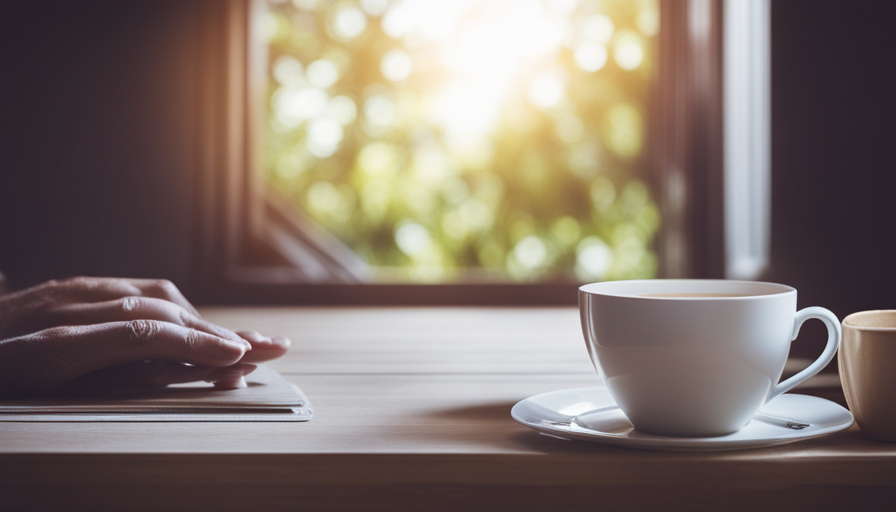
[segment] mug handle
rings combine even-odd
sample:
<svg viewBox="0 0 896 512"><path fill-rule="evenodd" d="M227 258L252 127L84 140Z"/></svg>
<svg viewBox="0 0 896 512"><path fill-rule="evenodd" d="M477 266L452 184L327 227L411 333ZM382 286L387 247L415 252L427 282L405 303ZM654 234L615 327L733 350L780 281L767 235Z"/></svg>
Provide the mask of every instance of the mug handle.
<svg viewBox="0 0 896 512"><path fill-rule="evenodd" d="M796 313L792 333L792 340L796 339L801 326L805 321L813 318L821 320L827 328L828 334L827 345L819 358L809 366L795 375L777 385L771 392L766 400L766 403L812 377L830 363L839 348L841 337L841 324L835 315L827 309L819 307L810 307L803 309Z"/></svg>

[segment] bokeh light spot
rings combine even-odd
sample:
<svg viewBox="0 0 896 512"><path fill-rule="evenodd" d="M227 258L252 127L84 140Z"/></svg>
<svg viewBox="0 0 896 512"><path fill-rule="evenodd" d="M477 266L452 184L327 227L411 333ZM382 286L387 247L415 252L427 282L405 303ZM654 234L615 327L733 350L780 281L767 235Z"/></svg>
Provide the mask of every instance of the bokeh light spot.
<svg viewBox="0 0 896 512"><path fill-rule="evenodd" d="M367 24L367 20L363 11L357 7L349 5L337 7L332 17L332 31L336 37L346 41L354 39L365 31Z"/></svg>
<svg viewBox="0 0 896 512"><path fill-rule="evenodd" d="M311 210L323 216L331 218L339 222L347 221L351 213L351 200L332 183L325 181L318 181L309 187L307 195L307 203Z"/></svg>
<svg viewBox="0 0 896 512"><path fill-rule="evenodd" d="M360 0L361 8L371 16L380 16L385 12L389 5L389 0Z"/></svg>
<svg viewBox="0 0 896 512"><path fill-rule="evenodd" d="M399 82L406 79L411 74L412 68L412 62L407 52L399 49L388 51L382 58L380 66L381 71L384 77L393 82Z"/></svg>
<svg viewBox="0 0 896 512"><path fill-rule="evenodd" d="M356 119L357 113L357 108L354 101L350 98L346 96L336 96L329 101L326 108L326 113L330 118L343 125L349 125Z"/></svg>
<svg viewBox="0 0 896 512"><path fill-rule="evenodd" d="M396 109L394 103L387 96L378 94L372 96L367 99L364 105L364 111L367 119L372 125L383 127L391 125L394 121L396 116Z"/></svg>
<svg viewBox="0 0 896 512"><path fill-rule="evenodd" d="M558 241L561 245L568 246L574 245L579 241L579 237L581 233L581 228L579 222L574 218L568 215L558 218L552 225L550 231L554 239Z"/></svg>
<svg viewBox="0 0 896 512"><path fill-rule="evenodd" d="M653 37L658 34L660 25L659 12L658 6L651 2L649 6L642 8L638 14L636 21L637 26L641 33L648 37Z"/></svg>
<svg viewBox="0 0 896 512"><path fill-rule="evenodd" d="M601 44L605 44L612 38L615 28L613 21L608 17L601 14L596 14L588 17L584 19L581 25L580 32L582 38L589 41Z"/></svg>
<svg viewBox="0 0 896 512"><path fill-rule="evenodd" d="M276 119L286 127L296 127L306 120L314 118L322 114L327 106L328 96L325 91L315 88L300 88L284 87L277 91L272 98L273 108Z"/></svg>
<svg viewBox="0 0 896 512"><path fill-rule="evenodd" d="M626 31L619 34L615 43L614 52L614 59L619 67L626 70L633 70L639 67L643 59L644 53L643 45L639 36L630 31Z"/></svg>
<svg viewBox="0 0 896 512"><path fill-rule="evenodd" d="M386 12L381 21L381 27L385 34L395 39L399 39L404 35L411 30L414 22L413 15L405 6L400 3L396 3Z"/></svg>
<svg viewBox="0 0 896 512"><path fill-rule="evenodd" d="M534 269L544 264L547 257L547 249L542 239L534 235L530 235L519 241L514 248L514 255L519 263L529 269Z"/></svg>
<svg viewBox="0 0 896 512"><path fill-rule="evenodd" d="M303 79L303 68L301 62L290 56L284 56L277 59L273 65L273 75L276 81L282 85L297 85L301 83Z"/></svg>
<svg viewBox="0 0 896 512"><path fill-rule="evenodd" d="M343 131L341 126L336 122L327 118L313 120L308 126L306 143L310 152L315 156L319 158L325 158L331 156L337 149L343 137Z"/></svg>
<svg viewBox="0 0 896 512"><path fill-rule="evenodd" d="M575 50L574 57L577 66L581 69L588 72L594 72L603 68L607 61L608 55L606 49L603 45L595 43L584 43Z"/></svg>
<svg viewBox="0 0 896 512"><path fill-rule="evenodd" d="M432 239L427 229L421 225L415 222L406 222L398 226L395 232L395 242L397 247L405 254L412 257L422 254L432 243Z"/></svg>
<svg viewBox="0 0 896 512"><path fill-rule="evenodd" d="M307 80L313 85L322 89L328 88L337 82L339 78L339 70L337 64L327 59L320 59L310 63L307 67L306 72Z"/></svg>
<svg viewBox="0 0 896 512"><path fill-rule="evenodd" d="M602 280L606 275L613 261L613 251L601 238L592 236L584 239L578 244L576 263L576 273L579 278L586 281L595 280Z"/></svg>
<svg viewBox="0 0 896 512"><path fill-rule="evenodd" d="M375 142L367 144L363 147L358 156L358 165L363 172L371 176L382 177L390 177L397 173L397 151L391 144L383 142Z"/></svg>
<svg viewBox="0 0 896 512"><path fill-rule="evenodd" d="M640 112L630 104L619 104L611 107L607 114L604 135L604 141L608 148L621 157L626 158L634 157L641 153L643 122Z"/></svg>

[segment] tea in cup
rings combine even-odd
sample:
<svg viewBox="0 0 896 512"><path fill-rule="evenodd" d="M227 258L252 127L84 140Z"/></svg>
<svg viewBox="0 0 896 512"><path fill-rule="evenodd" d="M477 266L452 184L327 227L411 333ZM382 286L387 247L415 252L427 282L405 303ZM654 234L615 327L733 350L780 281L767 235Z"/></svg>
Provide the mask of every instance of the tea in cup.
<svg viewBox="0 0 896 512"><path fill-rule="evenodd" d="M813 376L826 366L836 354L841 338L840 321L830 311L816 306L796 311L797 293L793 287L771 283L719 280L636 280L588 284L579 288L579 305L584 336L593 364L620 408L636 428L647 433L670 436L703 437L726 435L738 431L747 424L764 404ZM820 357L807 368L783 382L779 382L792 342L804 321L815 318L823 321L828 329L828 343Z"/></svg>

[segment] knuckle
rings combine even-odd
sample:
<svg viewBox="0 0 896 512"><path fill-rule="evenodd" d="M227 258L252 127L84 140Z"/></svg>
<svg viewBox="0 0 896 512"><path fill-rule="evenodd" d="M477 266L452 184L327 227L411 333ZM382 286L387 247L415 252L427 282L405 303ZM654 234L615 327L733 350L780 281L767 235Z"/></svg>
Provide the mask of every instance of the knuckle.
<svg viewBox="0 0 896 512"><path fill-rule="evenodd" d="M133 320L126 323L126 329L128 340L135 342L145 342L153 339L161 332L161 325L159 321L141 319L139 320Z"/></svg>
<svg viewBox="0 0 896 512"><path fill-rule="evenodd" d="M197 349L200 345L200 336L198 331L194 329L187 329L184 335L184 344L187 348L192 349Z"/></svg>
<svg viewBox="0 0 896 512"><path fill-rule="evenodd" d="M85 276L76 276L70 278L66 280L69 284L75 287L82 288L90 288L95 285L94 281L90 278Z"/></svg>
<svg viewBox="0 0 896 512"><path fill-rule="evenodd" d="M159 279L152 284L158 289L167 292L173 292L177 291L177 287L170 280L164 279Z"/></svg>
<svg viewBox="0 0 896 512"><path fill-rule="evenodd" d="M137 310L142 308L144 304L142 298L134 296L131 296L120 299L120 305L121 309L125 312L133 312Z"/></svg>
<svg viewBox="0 0 896 512"><path fill-rule="evenodd" d="M179 325L183 326L187 326L191 324L193 320L192 316L189 312L178 306L177 308L176 319Z"/></svg>

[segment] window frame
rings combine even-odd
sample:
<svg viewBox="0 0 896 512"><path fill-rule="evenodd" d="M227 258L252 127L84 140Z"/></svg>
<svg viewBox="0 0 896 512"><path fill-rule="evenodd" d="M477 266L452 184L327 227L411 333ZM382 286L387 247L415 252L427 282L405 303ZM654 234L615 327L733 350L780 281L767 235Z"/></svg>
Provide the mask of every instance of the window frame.
<svg viewBox="0 0 896 512"><path fill-rule="evenodd" d="M207 1L202 5L197 93L199 153L196 182L196 256L194 260L201 301L221 303L393 305L574 305L577 301L578 281L519 283L491 282L465 282L442 284L387 284L363 282L363 271L346 249L297 212L290 212L262 182L259 153L267 61L260 20L265 8L264 0ZM660 278L724 278L723 193L722 0L665 0L660 2L659 73L654 85L647 133L651 184L660 207L663 225L656 240Z"/></svg>

